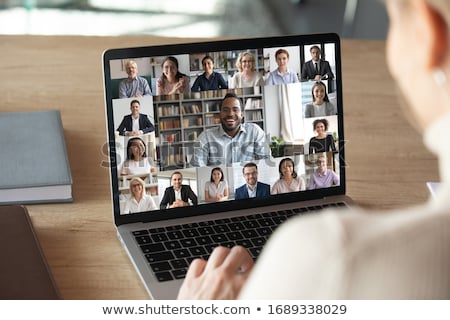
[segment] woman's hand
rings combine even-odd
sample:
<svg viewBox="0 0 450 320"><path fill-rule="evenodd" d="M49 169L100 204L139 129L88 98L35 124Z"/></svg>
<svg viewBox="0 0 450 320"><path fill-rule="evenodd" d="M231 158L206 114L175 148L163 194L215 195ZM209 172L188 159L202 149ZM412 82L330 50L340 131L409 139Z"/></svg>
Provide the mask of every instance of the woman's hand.
<svg viewBox="0 0 450 320"><path fill-rule="evenodd" d="M252 258L246 249L241 246L236 246L231 249L224 247L218 247L214 249L208 261L197 259L192 261L183 284L178 295L178 299L220 299L229 300L237 298L253 267L254 263Z"/></svg>

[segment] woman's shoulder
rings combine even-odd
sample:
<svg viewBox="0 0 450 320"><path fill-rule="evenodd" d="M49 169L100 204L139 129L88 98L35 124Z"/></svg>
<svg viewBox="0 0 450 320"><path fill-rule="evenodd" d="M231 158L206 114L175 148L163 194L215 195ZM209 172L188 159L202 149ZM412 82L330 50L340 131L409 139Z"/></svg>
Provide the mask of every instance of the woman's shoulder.
<svg viewBox="0 0 450 320"><path fill-rule="evenodd" d="M157 78L156 82L158 83L156 84L161 86L164 85L165 81L165 79L162 75L161 77Z"/></svg>
<svg viewBox="0 0 450 320"><path fill-rule="evenodd" d="M284 183L284 179L283 178L279 178L278 181L277 179L273 185L273 187L279 186L280 185Z"/></svg>

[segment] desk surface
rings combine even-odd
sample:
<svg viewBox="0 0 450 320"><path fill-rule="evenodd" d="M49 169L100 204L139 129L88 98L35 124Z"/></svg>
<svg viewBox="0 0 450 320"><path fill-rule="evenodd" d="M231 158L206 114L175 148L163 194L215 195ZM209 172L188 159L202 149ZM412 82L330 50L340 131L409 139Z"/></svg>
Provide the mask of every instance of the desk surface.
<svg viewBox="0 0 450 320"><path fill-rule="evenodd" d="M107 162L105 112L103 96L102 53L106 48L169 43L173 43L178 40L145 36L129 37L59 37L24 36L0 36L0 56L4 63L0 85L0 111L26 111L57 108L61 111L73 178L73 193L75 201L69 204L32 205L28 207L40 241L59 288L64 299L148 299L146 291L116 236L111 211L108 169L102 164ZM425 182L438 179L437 164L435 157L425 150L420 137L407 122L399 106L398 92L386 68L384 42L374 41L346 41L342 42L343 60L343 80L345 123L345 132L347 141L348 193L359 205L369 208L385 209L418 203L429 198Z"/></svg>

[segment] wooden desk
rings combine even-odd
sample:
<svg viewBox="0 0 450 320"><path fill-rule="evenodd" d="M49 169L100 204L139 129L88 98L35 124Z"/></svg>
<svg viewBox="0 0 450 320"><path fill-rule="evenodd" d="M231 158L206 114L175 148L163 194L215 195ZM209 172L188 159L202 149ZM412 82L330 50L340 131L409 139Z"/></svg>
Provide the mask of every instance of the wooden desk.
<svg viewBox="0 0 450 320"><path fill-rule="evenodd" d="M63 298L68 299L148 299L146 292L115 234L110 201L109 176L107 167L105 111L103 93L102 64L102 53L106 48L171 43L177 40L145 36L132 37L59 37L25 36L0 36L0 56L3 63L0 87L0 111L22 111L57 108L61 110L73 178L74 204L29 205L29 210L39 238ZM420 137L408 124L399 106L398 94L386 68L383 42L353 41L343 41L343 55L345 130L347 140L348 192L361 206L372 208L392 208L424 201L429 196L424 182L438 179L436 159L425 150Z"/></svg>

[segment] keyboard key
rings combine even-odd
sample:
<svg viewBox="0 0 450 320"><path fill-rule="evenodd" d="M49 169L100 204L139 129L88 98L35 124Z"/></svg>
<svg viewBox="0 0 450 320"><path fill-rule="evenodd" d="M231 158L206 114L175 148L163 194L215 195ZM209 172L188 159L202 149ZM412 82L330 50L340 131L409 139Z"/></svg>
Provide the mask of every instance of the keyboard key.
<svg viewBox="0 0 450 320"><path fill-rule="evenodd" d="M251 240L243 239L242 240L238 240L237 239L236 244L242 246L246 248L250 248L253 247L253 243L252 245Z"/></svg>
<svg viewBox="0 0 450 320"><path fill-rule="evenodd" d="M224 224L225 225L219 225L213 226L213 230L214 229L216 233L224 233L229 232L231 231L228 226Z"/></svg>
<svg viewBox="0 0 450 320"><path fill-rule="evenodd" d="M163 251L163 252L148 254L145 255L149 263L164 261L166 261L174 259L174 255L169 251Z"/></svg>
<svg viewBox="0 0 450 320"><path fill-rule="evenodd" d="M168 231L167 233L167 237L172 240L175 240L184 238L183 233L181 231L177 230L175 231Z"/></svg>
<svg viewBox="0 0 450 320"><path fill-rule="evenodd" d="M181 248L181 245L179 241L177 240L173 240L175 241L170 241L164 242L164 244L167 250L172 250Z"/></svg>
<svg viewBox="0 0 450 320"><path fill-rule="evenodd" d="M172 260L169 262L173 268L174 269L179 269L188 267L188 264L185 259L178 259L176 260Z"/></svg>
<svg viewBox="0 0 450 320"><path fill-rule="evenodd" d="M258 228L257 231L260 236L264 236L265 237L269 236L272 232L272 230L271 229L267 227L262 227L264 228Z"/></svg>
<svg viewBox="0 0 450 320"><path fill-rule="evenodd" d="M190 252L186 249L177 249L179 250L174 250L173 253L176 258L186 258L190 256Z"/></svg>
<svg viewBox="0 0 450 320"><path fill-rule="evenodd" d="M184 279L186 275L187 271L187 268L184 268L182 269L173 270L172 273L172 274L175 279Z"/></svg>
<svg viewBox="0 0 450 320"><path fill-rule="evenodd" d="M151 263L150 265L153 271L156 272L166 271L171 270L171 265L167 262L159 262L157 263Z"/></svg>
<svg viewBox="0 0 450 320"><path fill-rule="evenodd" d="M231 232L226 234L229 239L229 240L233 241L243 239L243 238L242 234L238 231L234 232Z"/></svg>
<svg viewBox="0 0 450 320"><path fill-rule="evenodd" d="M245 228L242 222L234 222L236 223L231 223L230 222L229 227L231 231L235 231L244 230Z"/></svg>
<svg viewBox="0 0 450 320"><path fill-rule="evenodd" d="M207 253L207 254L211 254L214 249L219 245L216 244L209 244L211 245L207 245L206 244L205 249Z"/></svg>
<svg viewBox="0 0 450 320"><path fill-rule="evenodd" d="M235 246L236 245L232 242L223 242L225 243L221 243L220 245L231 249L231 248Z"/></svg>
<svg viewBox="0 0 450 320"><path fill-rule="evenodd" d="M262 250L262 248L260 247L256 247L258 248L250 248L249 250L253 258L257 258L260 254Z"/></svg>
<svg viewBox="0 0 450 320"><path fill-rule="evenodd" d="M204 245L211 244L213 242L210 236L200 236L202 237L197 237L196 240L199 245Z"/></svg>
<svg viewBox="0 0 450 320"><path fill-rule="evenodd" d="M266 241L266 239L265 238L259 237L260 238L251 239L251 240L253 243L255 247L259 247L264 245Z"/></svg>
<svg viewBox="0 0 450 320"><path fill-rule="evenodd" d="M155 252L164 251L165 249L164 245L161 243L154 243L156 244L151 244L141 245L140 247L144 254L145 253L151 253Z"/></svg>
<svg viewBox="0 0 450 320"><path fill-rule="evenodd" d="M179 225L173 225L175 226L170 226L166 227L166 231L173 231L182 229L183 228Z"/></svg>
<svg viewBox="0 0 450 320"><path fill-rule="evenodd" d="M211 235L211 240L212 238L213 242L218 243L224 242L230 240L223 234L214 234L216 235Z"/></svg>
<svg viewBox="0 0 450 320"><path fill-rule="evenodd" d="M203 221L198 223L200 227L201 226L210 226L215 224L214 221Z"/></svg>
<svg viewBox="0 0 450 320"><path fill-rule="evenodd" d="M159 282L169 281L174 279L170 272L169 272L165 271L167 272L160 272L154 274Z"/></svg>
<svg viewBox="0 0 450 320"><path fill-rule="evenodd" d="M206 227L200 227L197 229L201 236L202 235L210 235L215 233L212 227L208 226L204 226Z"/></svg>
<svg viewBox="0 0 450 320"><path fill-rule="evenodd" d="M160 233L156 234L152 234L151 236L151 239L155 242L160 242L167 241L168 239L167 235L164 233Z"/></svg>
<svg viewBox="0 0 450 320"><path fill-rule="evenodd" d="M180 245L181 243L182 247L187 248L197 246L197 244L195 240L193 239L184 239L180 240Z"/></svg>
<svg viewBox="0 0 450 320"><path fill-rule="evenodd" d="M260 226L257 220L255 218L254 220L250 220L246 221L243 222L244 226L249 229L254 229L260 227Z"/></svg>
<svg viewBox="0 0 450 320"><path fill-rule="evenodd" d="M143 230L134 231L131 233L135 236L146 235L149 233L147 229L146 231L145 229Z"/></svg>
<svg viewBox="0 0 450 320"><path fill-rule="evenodd" d="M271 218L264 218L266 219L262 219L258 221L262 227L267 226L271 226L275 225L275 224Z"/></svg>
<svg viewBox="0 0 450 320"><path fill-rule="evenodd" d="M200 247L192 247L194 248L189 248L189 250L193 256L201 256L206 254L207 253L205 249L206 248Z"/></svg>
<svg viewBox="0 0 450 320"><path fill-rule="evenodd" d="M199 236L199 232L195 229L188 229L186 230L182 230L183 233L185 237L190 238L188 237L193 238L194 238Z"/></svg>
<svg viewBox="0 0 450 320"><path fill-rule="evenodd" d="M140 236L136 236L135 238L137 242L139 245L151 243L152 241L148 235L144 235Z"/></svg>
<svg viewBox="0 0 450 320"><path fill-rule="evenodd" d="M185 224L181 225L182 229L188 229L197 228L199 226L198 223L188 223L190 224Z"/></svg>
<svg viewBox="0 0 450 320"><path fill-rule="evenodd" d="M249 239L259 237L259 234L254 230L243 230L242 233L244 237L245 238Z"/></svg>

